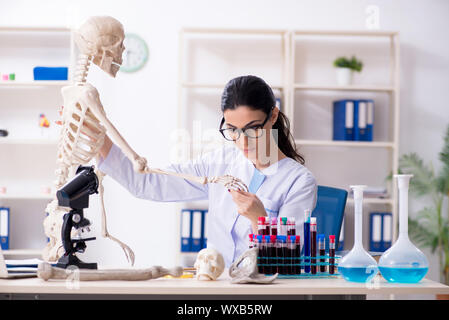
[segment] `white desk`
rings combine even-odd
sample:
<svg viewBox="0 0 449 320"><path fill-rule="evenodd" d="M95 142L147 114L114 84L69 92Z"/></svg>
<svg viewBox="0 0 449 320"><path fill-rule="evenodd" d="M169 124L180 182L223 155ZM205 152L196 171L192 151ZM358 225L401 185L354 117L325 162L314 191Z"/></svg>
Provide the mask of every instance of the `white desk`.
<svg viewBox="0 0 449 320"><path fill-rule="evenodd" d="M262 298L266 296L272 297L280 296L341 295L346 296L376 294L382 295L399 294L449 294L449 287L437 282L425 279L417 284L394 284L386 282L382 277L377 276L372 284L350 283L341 278L327 279L277 279L271 285L243 284L230 284L227 274L223 274L217 281L198 281L194 279L173 279L163 278L145 281L86 281L78 282L59 280L44 281L38 278L0 280L0 293L4 295L13 294L27 294L31 297L42 295L71 295L99 295L103 297L109 295L143 295L160 299L177 297L181 296L186 299L193 299L197 296L203 296L235 299L241 296L256 296Z"/></svg>

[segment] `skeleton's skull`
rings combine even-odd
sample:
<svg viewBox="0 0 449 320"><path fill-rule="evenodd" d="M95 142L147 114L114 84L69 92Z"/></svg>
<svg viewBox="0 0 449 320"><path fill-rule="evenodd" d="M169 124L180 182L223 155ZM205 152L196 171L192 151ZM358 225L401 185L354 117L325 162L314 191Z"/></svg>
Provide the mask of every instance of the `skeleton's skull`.
<svg viewBox="0 0 449 320"><path fill-rule="evenodd" d="M125 37L122 24L117 20L108 16L95 16L89 18L78 30L75 34L75 41L81 53L93 57L93 63L99 67L114 78L122 63L122 54L125 48L123 44L123 41Z"/></svg>
<svg viewBox="0 0 449 320"><path fill-rule="evenodd" d="M224 270L225 265L223 257L217 250L210 248L206 248L199 251L194 266L196 270L196 276L198 280L215 280L221 275Z"/></svg>

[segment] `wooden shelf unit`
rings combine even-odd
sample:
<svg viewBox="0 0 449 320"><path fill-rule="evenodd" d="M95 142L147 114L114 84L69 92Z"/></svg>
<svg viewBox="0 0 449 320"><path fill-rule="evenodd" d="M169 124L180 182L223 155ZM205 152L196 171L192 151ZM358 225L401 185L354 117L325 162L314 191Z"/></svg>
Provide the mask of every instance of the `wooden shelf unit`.
<svg viewBox="0 0 449 320"><path fill-rule="evenodd" d="M183 90L204 89L212 89L223 90L226 82L188 81L185 77L188 72L184 72L184 68L195 68L184 62L188 52L185 47L186 35L201 34L212 36L225 34L231 36L252 35L256 36L265 35L279 35L282 39L282 59L280 63L281 83L269 83L273 88L281 92L282 100L282 111L290 118L292 133L296 133L294 124L295 114L298 110L295 106L295 92L307 92L311 91L317 94L332 92L348 94L354 93L359 94L369 93L387 95L389 99L388 109L390 113L390 122L389 127L390 137L384 141L363 142L359 141L336 141L320 139L295 138L295 142L300 146L318 148L328 148L349 149L353 152L363 152L363 150L373 150L373 152L388 150L388 159L392 172L397 172L398 168L399 136L399 49L399 32L379 31L366 31L300 30L265 30L243 29L217 29L185 28L180 31L179 35L178 110L178 128L183 128L182 114L186 109L186 103L183 99ZM381 39L389 42L389 79L386 83L360 84L341 86L332 83L310 82L303 82L295 79L295 43L300 36L329 37L358 37L377 40ZM390 208L393 215L393 242L397 235L398 218L397 201L398 194L391 181L391 193L387 199L365 197L364 205L384 205ZM348 204L352 205L354 201L348 197ZM330 68L333 61L329 61Z"/></svg>
<svg viewBox="0 0 449 320"><path fill-rule="evenodd" d="M34 92L37 90L54 90L55 98L61 99L59 88L71 84L71 70L75 62L75 47L72 29L62 27L42 27L18 26L10 27L2 26L0 30L0 36L4 36L1 48L13 48L15 54L3 57L8 61L8 68L20 68L22 72L24 67L22 61L26 61L26 75L23 71L19 79L16 73L16 80L0 81L0 97L26 97L28 93ZM10 206L10 224L13 219L15 224L21 224L21 219L37 219L32 211L44 211L47 203L53 198L53 194L40 193L37 187L28 191L17 191L11 190L18 186L6 186L7 192L0 195L0 206ZM14 152L24 153L28 148L33 147L33 166L49 165L39 160L44 153L54 153L56 163L56 149L58 142L56 138L31 136L20 137L13 134L20 129L7 127L2 129L10 131L10 136L0 138L0 154L3 147ZM64 53L59 58L69 69L69 79L65 81L40 81L32 80L32 71L30 63L38 65L58 66L48 56L31 56L27 47L28 41L33 49L38 48L40 53L48 49L47 46L55 45L58 49L56 54ZM20 234L11 234L12 229L18 230L18 226L10 227L10 249L2 251L6 257L41 256L42 249L19 248L15 247L12 238L20 237ZM39 105L59 107L52 102L40 101L45 98L38 101L22 99L15 103L0 101L0 108L4 113L7 108L25 108L23 112L30 112L36 104L36 111ZM14 180L15 172L22 170L7 156L1 159L2 165L8 167ZM46 184L54 179L54 170L48 172L48 179L41 184ZM33 206L24 212L16 210L24 210L29 206L23 205L22 201L33 201ZM36 221L36 228L42 228L42 221ZM21 178L16 184L29 182ZM44 247L46 236L42 234L42 242ZM40 185L36 180L30 180L34 184ZM17 37L19 45L14 41ZM6 53L0 52L0 57ZM20 121L20 117L13 120ZM48 96L53 96L53 91ZM48 43L48 39L54 39ZM40 233L37 231L32 234Z"/></svg>

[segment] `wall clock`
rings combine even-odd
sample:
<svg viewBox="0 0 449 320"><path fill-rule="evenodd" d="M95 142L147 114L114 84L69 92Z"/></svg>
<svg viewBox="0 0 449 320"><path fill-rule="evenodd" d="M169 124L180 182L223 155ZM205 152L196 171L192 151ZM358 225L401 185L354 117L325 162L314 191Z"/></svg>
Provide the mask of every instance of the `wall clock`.
<svg viewBox="0 0 449 320"><path fill-rule="evenodd" d="M144 66L148 59L149 51L146 42L141 37L136 34L132 33L126 33L124 41L125 50L123 54L123 62L120 68L120 71L127 72L135 72L139 70Z"/></svg>

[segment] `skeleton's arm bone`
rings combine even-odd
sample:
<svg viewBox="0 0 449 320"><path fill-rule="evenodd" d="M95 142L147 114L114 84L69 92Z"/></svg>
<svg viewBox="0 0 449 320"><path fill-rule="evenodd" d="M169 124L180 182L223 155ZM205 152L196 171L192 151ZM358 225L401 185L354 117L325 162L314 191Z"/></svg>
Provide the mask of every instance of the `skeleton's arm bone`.
<svg viewBox="0 0 449 320"><path fill-rule="evenodd" d="M116 143L126 156L133 164L134 170L140 173L145 173L147 169L146 160L145 158L141 157L133 150L108 118L107 118L100 100L98 92L94 87L91 87L82 98L82 102L89 106L90 110L94 115L102 124L106 129L108 134Z"/></svg>
<svg viewBox="0 0 449 320"><path fill-rule="evenodd" d="M139 174L134 171L132 163L118 146L113 144L107 157L99 161L97 168L115 180L136 197L149 200L162 202L200 200L205 200L208 196L208 186L200 184L169 175L153 174ZM167 171L198 176L205 175L207 165L200 158L196 161L190 161L180 164L172 164L164 169Z"/></svg>

